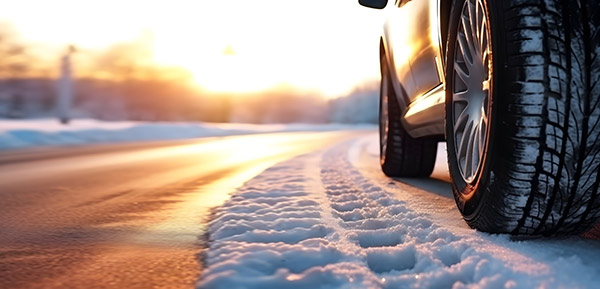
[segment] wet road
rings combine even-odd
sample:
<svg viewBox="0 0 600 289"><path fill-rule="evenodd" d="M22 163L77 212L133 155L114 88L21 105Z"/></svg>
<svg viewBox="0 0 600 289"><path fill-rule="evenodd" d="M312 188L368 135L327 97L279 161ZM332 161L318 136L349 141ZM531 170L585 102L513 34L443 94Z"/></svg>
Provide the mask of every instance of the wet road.
<svg viewBox="0 0 600 289"><path fill-rule="evenodd" d="M275 163L325 147L357 135L361 132L314 132L266 134L138 144L128 144L75 148L61 148L0 153L0 288L191 288L202 269L198 258L201 248L203 226L211 208L220 205L235 188Z"/></svg>

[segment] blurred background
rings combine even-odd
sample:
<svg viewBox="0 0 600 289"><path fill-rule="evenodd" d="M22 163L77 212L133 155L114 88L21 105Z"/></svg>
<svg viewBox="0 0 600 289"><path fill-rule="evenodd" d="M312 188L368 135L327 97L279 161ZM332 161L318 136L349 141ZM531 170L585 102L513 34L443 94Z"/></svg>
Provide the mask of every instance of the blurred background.
<svg viewBox="0 0 600 289"><path fill-rule="evenodd" d="M379 69L378 50L382 12L361 7L355 0L307 0L303 1L273 0L240 1L178 0L163 1L123 0L88 1L64 0L24 0L14 1L0 0L0 119L59 118L90 118L105 120L236 122L253 123L376 123L377 115Z"/></svg>

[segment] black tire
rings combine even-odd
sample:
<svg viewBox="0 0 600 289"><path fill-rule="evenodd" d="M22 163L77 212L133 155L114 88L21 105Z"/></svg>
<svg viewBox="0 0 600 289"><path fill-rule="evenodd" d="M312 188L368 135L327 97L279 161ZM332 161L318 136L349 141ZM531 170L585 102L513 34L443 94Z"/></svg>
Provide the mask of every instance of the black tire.
<svg viewBox="0 0 600 289"><path fill-rule="evenodd" d="M419 138L412 138L405 130L401 122L402 117L397 98L390 80L388 71L386 61L382 59L381 68L382 78L380 90L379 117L380 149L380 161L383 172L388 176L393 177L426 177L430 175L433 169L435 162L437 150L437 139L429 137Z"/></svg>
<svg viewBox="0 0 600 289"><path fill-rule="evenodd" d="M456 106L460 82L456 82L455 66L461 65L461 57L456 54L461 45L456 43L464 0L458 0L453 3L449 27L446 76L447 91L446 108L446 125L449 167L455 199L464 218L471 227L487 232L536 235L558 235L579 233L591 227L600 218L600 55L600 1L518 0L493 1L480 0L487 16L491 45L491 81L489 98L485 108L488 112L487 138L478 169L470 181L464 176L465 161L461 162L457 138L459 134ZM479 0L467 0L477 4Z"/></svg>

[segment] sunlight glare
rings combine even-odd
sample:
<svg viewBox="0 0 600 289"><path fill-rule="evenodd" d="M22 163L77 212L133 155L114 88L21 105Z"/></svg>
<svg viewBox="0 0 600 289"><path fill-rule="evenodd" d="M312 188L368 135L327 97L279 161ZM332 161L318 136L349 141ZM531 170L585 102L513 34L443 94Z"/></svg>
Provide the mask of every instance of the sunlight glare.
<svg viewBox="0 0 600 289"><path fill-rule="evenodd" d="M198 86L216 92L244 92L261 90L283 84L304 89L315 89L329 96L340 94L365 81L378 78L378 40L383 17L381 11L361 7L356 1L336 0L327 1L311 0L301 1L267 0L195 1L191 0L155 1L132 0L128 1L111 0L94 2L70 0L45 1L24 0L4 3L0 16L0 21L7 21L14 24L27 41L62 47L67 44L74 44L85 49L103 49L113 44L137 39L150 31L153 40L152 47L154 61L159 65L182 67L192 73Z"/></svg>

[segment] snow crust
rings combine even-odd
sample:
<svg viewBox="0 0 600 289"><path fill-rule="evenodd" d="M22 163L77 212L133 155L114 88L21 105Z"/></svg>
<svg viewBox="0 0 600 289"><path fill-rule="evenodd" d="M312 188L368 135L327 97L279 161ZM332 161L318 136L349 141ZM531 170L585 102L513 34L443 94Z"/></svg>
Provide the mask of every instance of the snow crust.
<svg viewBox="0 0 600 289"><path fill-rule="evenodd" d="M365 144L355 140L321 152L304 155L270 168L243 186L222 206L216 209L208 228L208 248L203 252L204 272L197 284L198 288L483 288L600 288L600 244L596 241L586 240L576 237L567 239L513 240L504 235L491 235L471 230L458 218L448 221L448 215L457 215L456 209L449 213L447 209L453 205L453 200L429 192L425 193L385 177L372 177L363 167L355 166L357 146ZM365 157L373 162L372 145L366 145Z"/></svg>
<svg viewBox="0 0 600 289"><path fill-rule="evenodd" d="M242 134L276 132L307 131L321 131L347 129L373 128L373 125L316 124L275 124L265 125L217 123L135 122L131 121L107 122L89 119L78 119L65 126L53 119L38 119L36 120L0 120L0 149L10 149L43 146L54 146L77 145L97 143L181 139L214 136L221 136Z"/></svg>

